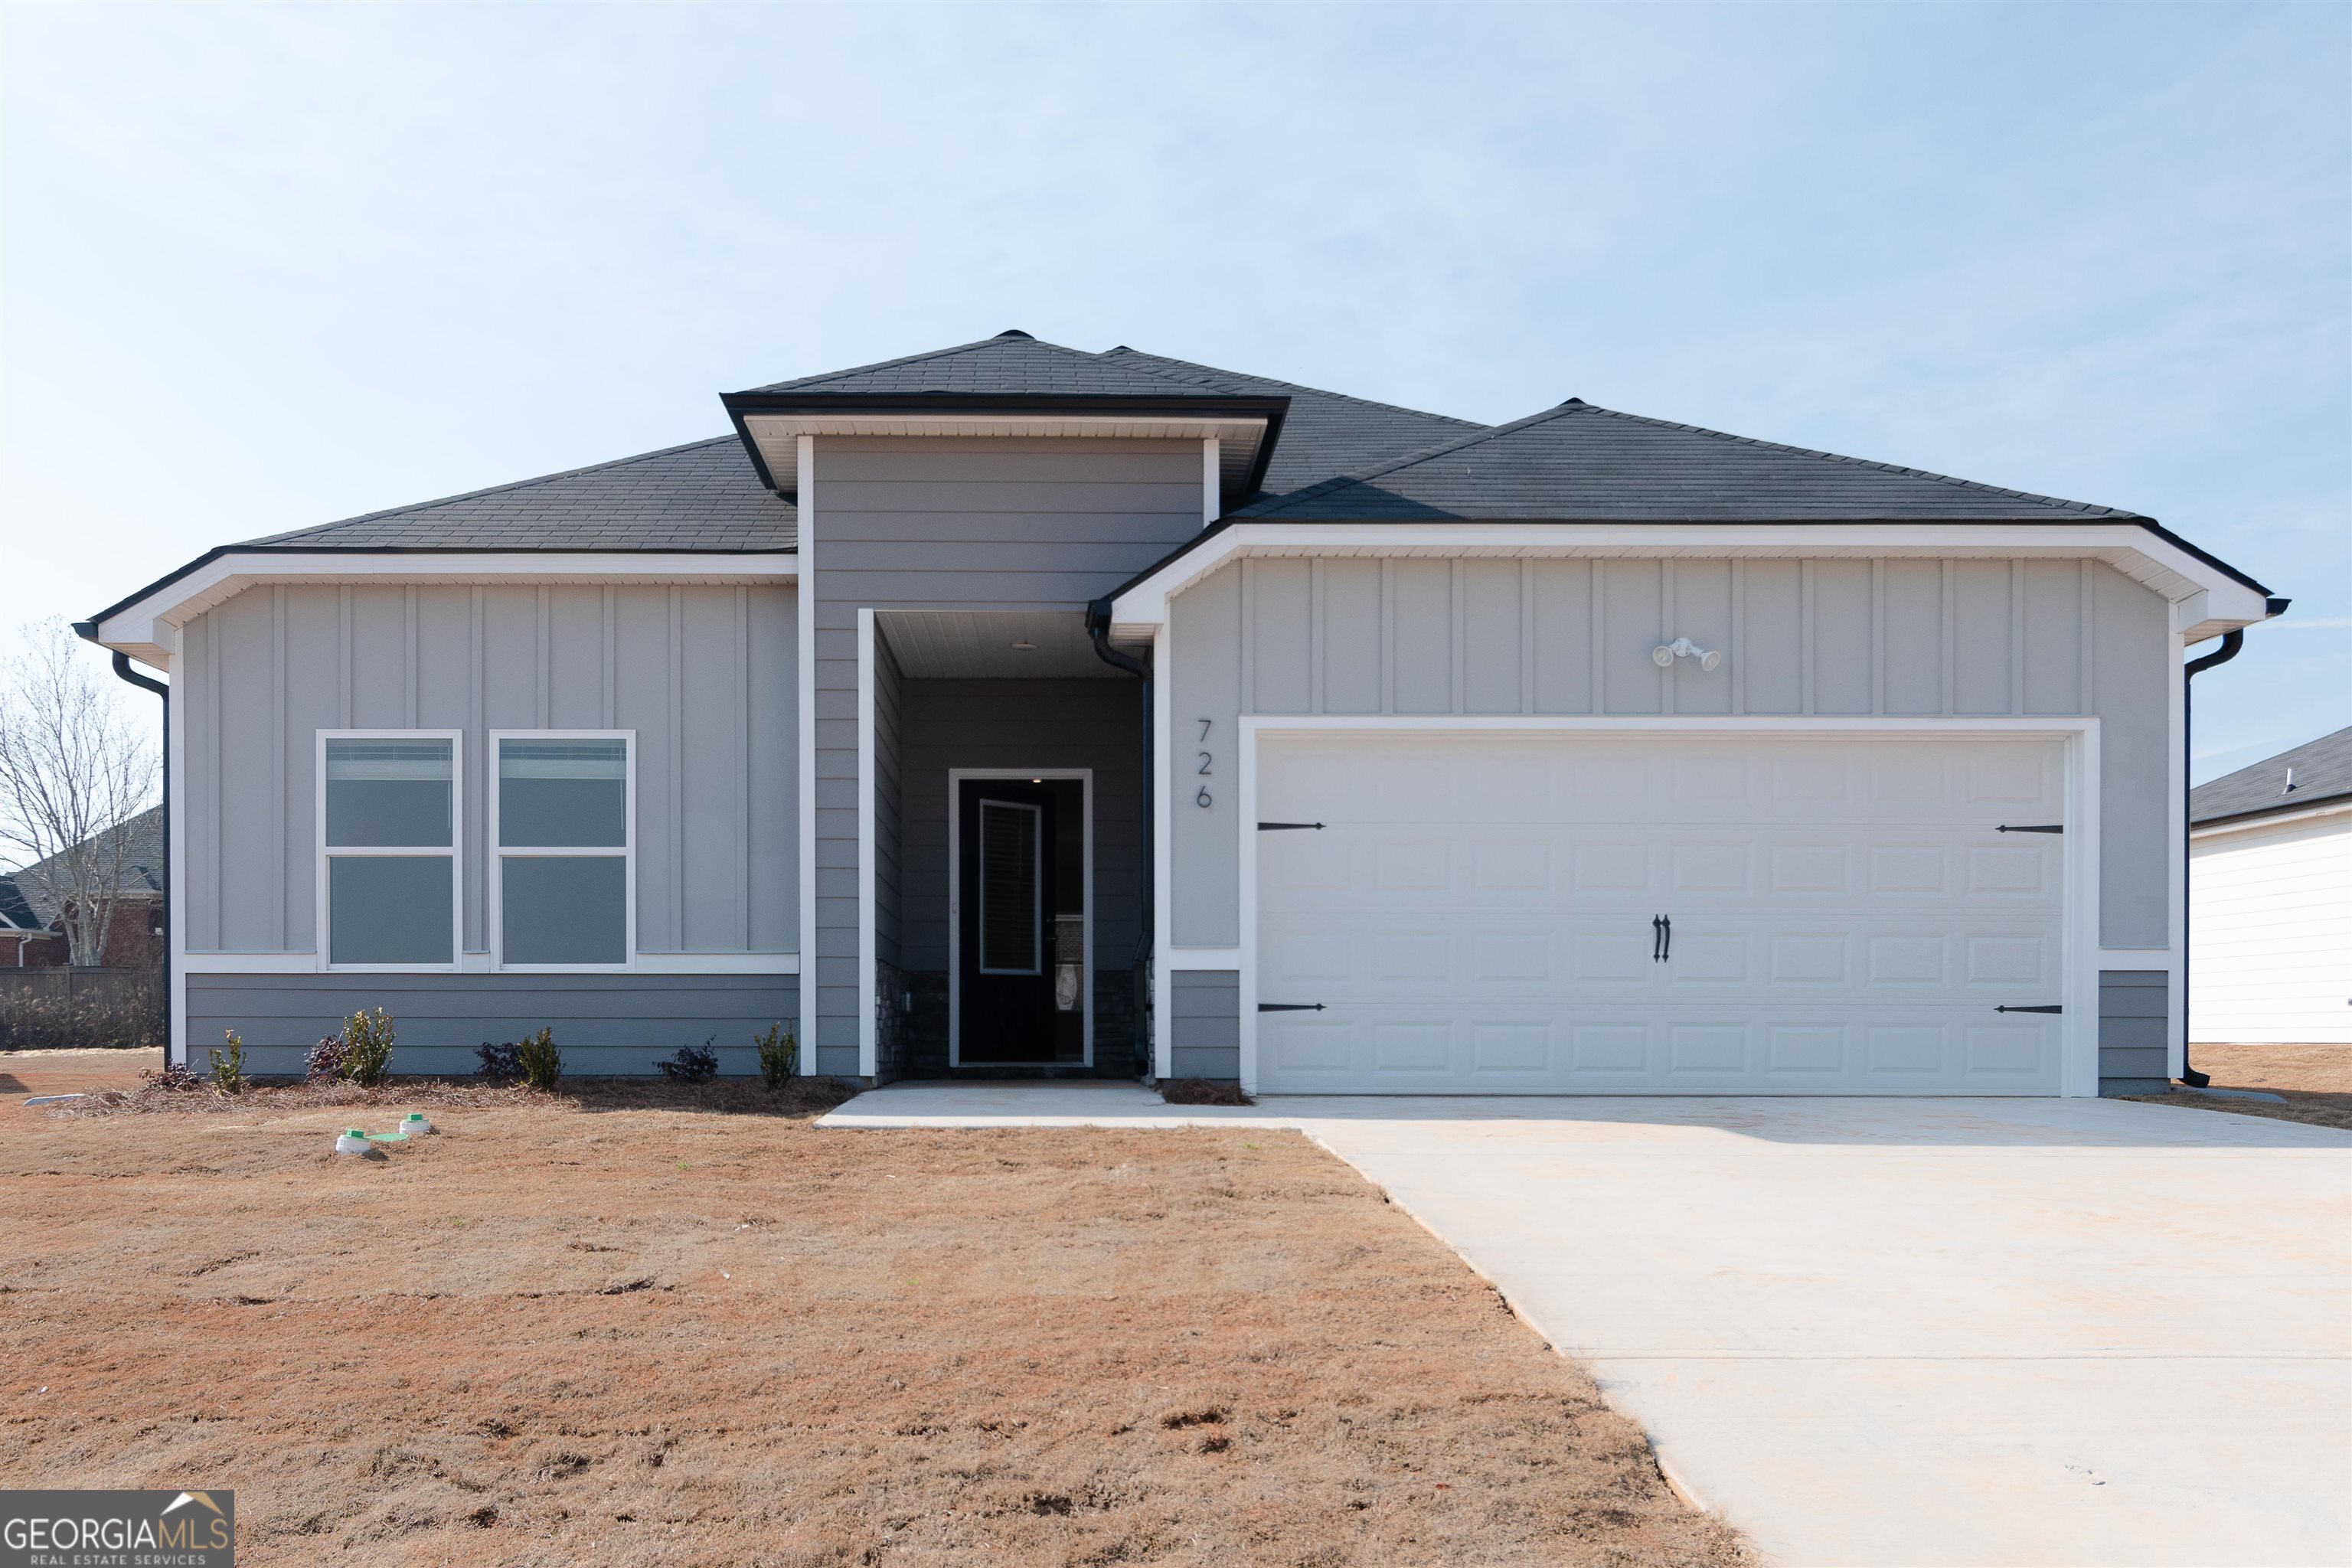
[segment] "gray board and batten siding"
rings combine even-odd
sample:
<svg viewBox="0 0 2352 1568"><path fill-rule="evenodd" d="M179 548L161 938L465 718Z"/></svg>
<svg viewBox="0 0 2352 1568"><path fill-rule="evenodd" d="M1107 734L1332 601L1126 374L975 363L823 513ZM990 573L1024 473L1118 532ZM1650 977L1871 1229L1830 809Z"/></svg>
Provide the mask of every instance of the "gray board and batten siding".
<svg viewBox="0 0 2352 1568"><path fill-rule="evenodd" d="M1208 720L1211 752L1232 757L1240 715L2096 715L2101 723L2099 932L2103 948L2155 950L2168 946L2168 607L2163 599L2100 562L1979 559L1445 559L1367 556L1244 559L1210 574L1171 602L1170 719L1188 742ZM1228 782L1206 808L1193 808L1192 745L1168 760L1179 802L1171 825L1173 946L1229 949L1240 942L1236 795ZM1726 655L1713 673L1686 659L1661 670L1650 650L1679 635Z"/></svg>
<svg viewBox="0 0 2352 1568"><path fill-rule="evenodd" d="M848 1075L859 1072L857 610L1078 613L1201 531L1203 447L1196 439L939 437L915 442L886 437L818 437L814 443L814 475L802 475L801 523L813 593L816 930L803 970L814 985L814 1070ZM882 863L888 837L877 815L877 859ZM878 932L877 959L890 964L892 946ZM888 770L877 733L877 774ZM1004 765L1045 765L1024 756Z"/></svg>
<svg viewBox="0 0 2352 1568"><path fill-rule="evenodd" d="M394 1071L461 1077L476 1071L479 1043L515 1041L547 1026L562 1050L565 1073L582 1077L645 1075L681 1047L711 1044L725 1075L750 1075L761 1070L753 1039L780 1023L789 1033L797 1012L797 978L790 975L746 975L480 973L325 973L258 975L197 973L188 976L188 1037L194 1070L204 1070L205 1047L220 1043L225 1028L239 1030L249 1073L300 1076L309 1047L357 1011L382 1007L394 1017Z"/></svg>
<svg viewBox="0 0 2352 1568"><path fill-rule="evenodd" d="M191 890L184 915L189 952L268 954L316 952L315 736L320 730L456 730L463 732L464 952L488 952L488 733L493 730L634 730L638 950L645 952L782 953L796 950L795 594L790 585L281 585L249 588L189 622L184 633L184 827Z"/></svg>

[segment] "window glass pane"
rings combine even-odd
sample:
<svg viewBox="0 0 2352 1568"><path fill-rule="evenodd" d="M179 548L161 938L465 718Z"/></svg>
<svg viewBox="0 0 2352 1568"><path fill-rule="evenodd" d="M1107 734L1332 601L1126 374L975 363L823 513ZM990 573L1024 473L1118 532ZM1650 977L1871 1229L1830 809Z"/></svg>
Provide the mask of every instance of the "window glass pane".
<svg viewBox="0 0 2352 1568"><path fill-rule="evenodd" d="M978 921L982 973L1040 973L1040 809L1025 805L983 801L979 805L981 902Z"/></svg>
<svg viewBox="0 0 2352 1568"><path fill-rule="evenodd" d="M499 834L502 844L516 847L623 847L626 840L626 741L530 741L504 740L499 744Z"/></svg>
<svg viewBox="0 0 2352 1568"><path fill-rule="evenodd" d="M446 846L452 845L452 742L446 739L327 740L327 843L333 846L379 847Z"/></svg>
<svg viewBox="0 0 2352 1568"><path fill-rule="evenodd" d="M625 859L622 857L502 857L503 962L509 964L598 964L625 963Z"/></svg>
<svg viewBox="0 0 2352 1568"><path fill-rule="evenodd" d="M452 858L444 856L382 857L331 857L329 863L331 963L449 963L453 958Z"/></svg>

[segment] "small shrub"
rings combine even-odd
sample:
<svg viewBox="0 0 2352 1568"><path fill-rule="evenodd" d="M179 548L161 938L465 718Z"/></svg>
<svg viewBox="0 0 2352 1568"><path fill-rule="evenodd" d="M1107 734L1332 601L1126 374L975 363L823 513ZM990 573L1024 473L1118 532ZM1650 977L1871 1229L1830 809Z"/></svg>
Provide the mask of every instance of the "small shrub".
<svg viewBox="0 0 2352 1568"><path fill-rule="evenodd" d="M796 1036L786 1031L779 1022L762 1035L754 1037L762 1079L768 1089L777 1091L784 1088L798 1072L798 1048Z"/></svg>
<svg viewBox="0 0 2352 1568"><path fill-rule="evenodd" d="M320 1081L341 1077L345 1050L344 1040L339 1036L330 1036L321 1038L310 1051L306 1058L306 1074L312 1081Z"/></svg>
<svg viewBox="0 0 2352 1568"><path fill-rule="evenodd" d="M212 1048L209 1052L212 1079L215 1088L228 1096L240 1096L245 1089L244 1051L240 1035L234 1028L225 1030L226 1048Z"/></svg>
<svg viewBox="0 0 2352 1568"><path fill-rule="evenodd" d="M551 1028L543 1027L536 1036L525 1038L516 1048L518 1065L525 1083L533 1089L551 1091L555 1088L562 1075L562 1058L560 1050L552 1040Z"/></svg>
<svg viewBox="0 0 2352 1568"><path fill-rule="evenodd" d="M480 1064L477 1070L477 1077L494 1082L510 1082L523 1076L520 1049L513 1041L497 1044L486 1041L478 1047L477 1054Z"/></svg>
<svg viewBox="0 0 2352 1568"><path fill-rule="evenodd" d="M372 1087L381 1082L389 1072L394 1045L394 1020L380 1007L372 1013L359 1011L347 1019L342 1037L343 1052L341 1068L342 1076L361 1087Z"/></svg>
<svg viewBox="0 0 2352 1568"><path fill-rule="evenodd" d="M657 1063L664 1076L675 1081L699 1083L714 1076L718 1072L719 1062L709 1038L702 1047L682 1047L671 1058Z"/></svg>

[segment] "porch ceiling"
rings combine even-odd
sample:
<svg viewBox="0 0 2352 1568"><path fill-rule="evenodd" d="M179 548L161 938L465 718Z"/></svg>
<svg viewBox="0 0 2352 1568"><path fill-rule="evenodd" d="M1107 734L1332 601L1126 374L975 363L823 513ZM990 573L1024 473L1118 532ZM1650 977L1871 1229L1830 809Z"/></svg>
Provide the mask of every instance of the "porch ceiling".
<svg viewBox="0 0 2352 1568"><path fill-rule="evenodd" d="M1087 634L1083 614L1063 613L877 611L875 623L906 678L913 679L1130 679L1098 658Z"/></svg>

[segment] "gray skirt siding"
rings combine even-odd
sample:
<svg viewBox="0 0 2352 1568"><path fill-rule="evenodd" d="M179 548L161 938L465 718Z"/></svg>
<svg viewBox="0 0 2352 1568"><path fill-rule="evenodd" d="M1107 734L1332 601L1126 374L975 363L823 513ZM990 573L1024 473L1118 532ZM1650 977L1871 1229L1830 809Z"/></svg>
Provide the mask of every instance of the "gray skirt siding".
<svg viewBox="0 0 2352 1568"><path fill-rule="evenodd" d="M1236 1079L1239 1076L1239 973L1234 971L1176 971L1170 975L1170 1019L1172 1076L1181 1079Z"/></svg>
<svg viewBox="0 0 2352 1568"><path fill-rule="evenodd" d="M2100 931L2105 948L2168 947L2168 679L2178 662L2166 601L2100 562L1997 560L1445 559L1352 557L1246 560L1224 566L1171 603L1173 945L1218 948L1239 943L1236 721L1242 714L1874 715L2098 715L2102 730ZM1650 650L1679 635L1726 655L1713 673L1686 659L1661 670ZM1211 752L1210 807L1196 806L1200 750Z"/></svg>
<svg viewBox="0 0 2352 1568"><path fill-rule="evenodd" d="M201 1075L226 1029L237 1029L246 1047L248 1071L268 1075L300 1074L308 1049L321 1037L338 1032L350 1013L383 1007L395 1021L394 1071L463 1076L477 1068L476 1047L485 1041L509 1041L551 1027L569 1073L581 1076L646 1075L681 1046L711 1044L726 1074L751 1074L759 1070L753 1037L777 1023L794 1033L799 984L794 976L279 974L243 975L197 973L188 976L189 1068Z"/></svg>

